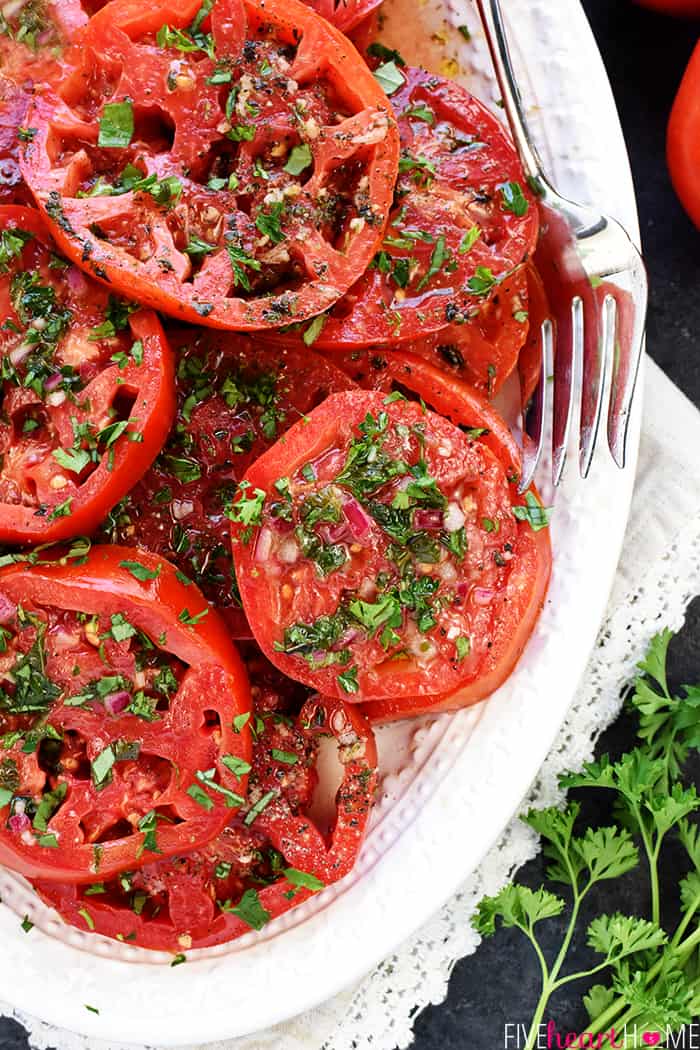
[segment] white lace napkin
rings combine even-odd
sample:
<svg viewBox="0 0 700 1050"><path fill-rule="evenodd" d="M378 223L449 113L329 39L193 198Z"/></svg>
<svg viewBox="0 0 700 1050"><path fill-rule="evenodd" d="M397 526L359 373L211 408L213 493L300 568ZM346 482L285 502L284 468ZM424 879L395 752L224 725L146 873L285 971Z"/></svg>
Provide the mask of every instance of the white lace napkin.
<svg viewBox="0 0 700 1050"><path fill-rule="evenodd" d="M556 781L562 769L574 767L591 757L598 736L617 715L620 691L653 634L663 626L680 627L687 604L700 590L700 414L654 364L647 361L644 422L637 481L622 557L606 617L581 687L562 730L524 804L551 805L561 797ZM538 850L534 834L516 819L472 876L438 914L358 986L291 1021L252 1036L199 1048L205 1050L391 1050L411 1044L414 1016L427 1005L440 1003L445 997L453 963L476 950L479 940L469 921L480 896L494 893ZM0 1004L0 1014L15 1017L29 1029L31 1045L39 1050L123 1050L117 1044L89 1040L48 1026Z"/></svg>

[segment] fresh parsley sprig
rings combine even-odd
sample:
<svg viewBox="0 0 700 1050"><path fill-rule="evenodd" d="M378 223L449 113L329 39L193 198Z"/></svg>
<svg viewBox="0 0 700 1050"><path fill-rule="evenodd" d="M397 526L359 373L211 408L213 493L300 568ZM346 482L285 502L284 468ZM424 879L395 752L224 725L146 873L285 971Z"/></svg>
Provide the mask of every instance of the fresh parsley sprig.
<svg viewBox="0 0 700 1050"><path fill-rule="evenodd" d="M581 815L579 803L528 812L522 819L541 837L548 862L547 880L567 888L566 898L543 886L536 891L516 882L480 902L473 923L481 936L493 936L500 921L501 926L520 929L532 944L541 969L541 993L532 1018L526 1049L534 1048L550 997L565 984L606 974L606 984L592 984L583 1001L591 1021L587 1031L596 1036L613 1028L617 1033L678 1031L700 1013L700 828L691 818L700 808L696 786L683 780L684 766L691 751L700 749L700 686L684 686L678 696L670 692L665 665L672 632L665 630L653 638L630 693L629 704L639 717L638 746L613 763L607 755L559 778L565 789L603 789L612 793L615 825L579 830ZM601 958L584 971L565 972L567 956L578 927L583 902L597 883L619 878L638 866L641 857L648 868L651 904L649 919L619 913L598 915L586 926L587 944ZM671 933L661 926L660 867L663 844L671 831L682 841L691 869L679 883L681 920ZM547 959L538 935L538 923L563 915L568 912L563 937L554 958ZM634 1035L626 1037L626 1047L637 1046Z"/></svg>

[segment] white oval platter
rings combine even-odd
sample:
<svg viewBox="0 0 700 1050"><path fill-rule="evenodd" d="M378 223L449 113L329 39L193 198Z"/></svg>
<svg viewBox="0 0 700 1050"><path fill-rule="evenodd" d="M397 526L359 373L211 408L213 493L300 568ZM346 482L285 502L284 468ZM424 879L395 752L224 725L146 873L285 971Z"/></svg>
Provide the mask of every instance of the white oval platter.
<svg viewBox="0 0 700 1050"><path fill-rule="evenodd" d="M360 978L435 912L478 864L516 810L543 761L570 704L592 648L615 573L630 504L640 424L639 407L632 422L630 465L620 474L601 453L585 486L576 480L573 464L557 497L552 532L555 555L554 576L545 612L514 676L488 703L458 714L384 729L379 733L383 788L367 841L352 875L295 911L231 945L189 955L187 964L171 969L169 958L66 928L21 879L0 869L0 996L18 1010L65 1029L113 1042L175 1046L228 1038L259 1030L314 1006ZM624 142L605 71L579 0L504 0L517 59L543 150L559 187L573 198L601 205L638 235L634 194ZM458 79L487 101L498 100L470 0L387 0L382 41L399 47L406 59ZM19 924L25 914L36 924L28 935ZM456 27L467 25L473 36L468 42Z"/></svg>

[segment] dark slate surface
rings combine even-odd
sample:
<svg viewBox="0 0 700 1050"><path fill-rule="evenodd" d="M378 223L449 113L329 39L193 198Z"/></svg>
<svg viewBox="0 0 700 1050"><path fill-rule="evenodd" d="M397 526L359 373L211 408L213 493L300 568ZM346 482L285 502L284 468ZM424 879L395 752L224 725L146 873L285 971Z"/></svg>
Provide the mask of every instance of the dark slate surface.
<svg viewBox="0 0 700 1050"><path fill-rule="evenodd" d="M649 327L649 350L653 357L696 404L700 404L700 238L675 200L665 167L664 144L666 120L678 83L700 28L641 11L625 0L583 0L611 75L631 156L640 206L642 232L652 281L652 305ZM495 1050L504 1046L504 1024L527 1022L536 996L537 971L532 955L517 936L502 932L495 940L485 943L474 956L456 965L446 1003L426 1011L416 1022L416 1050ZM700 599L691 607L685 629L672 646L671 679L676 684L700 681ZM646 911L648 893L645 879L631 874L607 896L602 894L593 902L596 909ZM580 1030L586 1021L580 1006L579 992L560 995L553 1005L553 1015L569 1030ZM632 726L623 719L605 735L603 749L617 754L632 746ZM9 1021L0 1021L0 1050L27 1050L27 1038L21 1026ZM527 866L521 877L534 886L542 882L542 864L536 861ZM588 799L592 820L606 815L596 809L596 799ZM668 883L668 908L672 907L675 883ZM573 950L583 959L586 951L577 943ZM555 943L558 930L554 924L551 941Z"/></svg>

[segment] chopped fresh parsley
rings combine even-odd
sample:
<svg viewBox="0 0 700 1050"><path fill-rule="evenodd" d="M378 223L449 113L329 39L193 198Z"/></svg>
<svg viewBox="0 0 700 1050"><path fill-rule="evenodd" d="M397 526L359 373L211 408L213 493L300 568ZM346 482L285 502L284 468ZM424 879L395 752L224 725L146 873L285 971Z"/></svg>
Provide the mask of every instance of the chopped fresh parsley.
<svg viewBox="0 0 700 1050"><path fill-rule="evenodd" d="M529 523L533 531L539 531L547 527L550 523L552 512L552 508L546 508L539 501L537 497L532 491L528 491L525 495L526 506L516 505L512 508L515 518L520 521Z"/></svg>
<svg viewBox="0 0 700 1050"><path fill-rule="evenodd" d="M285 171L290 174L296 176L300 174L313 163L313 158L310 146L306 142L293 148L290 153L287 162L284 167Z"/></svg>
<svg viewBox="0 0 700 1050"><path fill-rule="evenodd" d="M393 58L378 67L374 72L374 76L380 86L388 97L405 85L405 79Z"/></svg>
<svg viewBox="0 0 700 1050"><path fill-rule="evenodd" d="M337 680L342 689L349 694L354 694L359 691L358 674L358 668L354 666L338 674Z"/></svg>
<svg viewBox="0 0 700 1050"><path fill-rule="evenodd" d="M10 227L3 230L0 234L0 273L7 273L10 267L10 264L20 256L27 242L32 239L33 234L16 227Z"/></svg>
<svg viewBox="0 0 700 1050"><path fill-rule="evenodd" d="M142 563L137 561L124 560L119 562L119 566L125 569L138 580L142 582L153 580L159 577L163 566L159 564L155 569L151 569Z"/></svg>
<svg viewBox="0 0 700 1050"><path fill-rule="evenodd" d="M134 132L134 123L133 104L129 98L119 102L113 102L105 104L99 123L98 146L102 148L111 148L124 149L130 145Z"/></svg>
<svg viewBox="0 0 700 1050"><path fill-rule="evenodd" d="M270 921L271 915L262 905L258 893L255 889L250 888L245 891L237 905L233 906L228 902L219 905L224 911L228 911L240 918L243 922L254 930L259 931Z"/></svg>
<svg viewBox="0 0 700 1050"><path fill-rule="evenodd" d="M519 217L521 217L528 213L529 203L524 194L522 186L518 182L512 181L499 186L501 194L503 210L508 211Z"/></svg>

